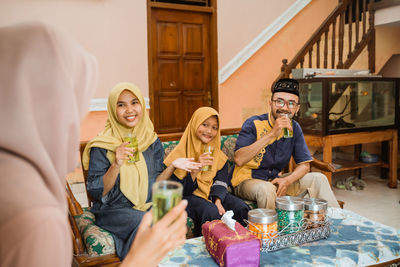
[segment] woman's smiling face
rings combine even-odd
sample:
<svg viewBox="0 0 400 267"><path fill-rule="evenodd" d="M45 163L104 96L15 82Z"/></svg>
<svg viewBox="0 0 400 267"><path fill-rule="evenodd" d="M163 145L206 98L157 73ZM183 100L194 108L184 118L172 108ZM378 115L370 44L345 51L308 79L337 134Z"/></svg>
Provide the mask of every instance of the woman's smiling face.
<svg viewBox="0 0 400 267"><path fill-rule="evenodd" d="M116 111L117 118L120 123L125 126L131 128L135 127L140 120L142 116L142 107L139 100L134 94L127 90L124 90L120 95L117 102Z"/></svg>
<svg viewBox="0 0 400 267"><path fill-rule="evenodd" d="M218 126L219 128L217 117L215 116L211 116L200 124L196 131L196 136L201 140L203 144L207 144L214 139L218 132Z"/></svg>

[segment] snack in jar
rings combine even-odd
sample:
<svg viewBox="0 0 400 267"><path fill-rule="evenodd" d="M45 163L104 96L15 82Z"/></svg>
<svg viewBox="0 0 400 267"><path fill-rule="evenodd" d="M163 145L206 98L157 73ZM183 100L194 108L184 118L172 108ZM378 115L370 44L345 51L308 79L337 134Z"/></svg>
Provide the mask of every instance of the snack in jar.
<svg viewBox="0 0 400 267"><path fill-rule="evenodd" d="M327 201L323 199L313 198L305 198L304 201L304 218L306 219L307 223L307 229L319 227L325 222L326 217L326 213L328 205Z"/></svg>
<svg viewBox="0 0 400 267"><path fill-rule="evenodd" d="M294 233L298 232L302 230L304 211L304 201L302 198L289 196L284 196L282 197L278 197L275 202L276 206L276 210L278 217L278 231L283 234L287 234Z"/></svg>
<svg viewBox="0 0 400 267"><path fill-rule="evenodd" d="M262 209L253 209L248 212L248 227L249 231L259 239L268 239L273 238L277 236L277 214L275 210L269 209Z"/></svg>

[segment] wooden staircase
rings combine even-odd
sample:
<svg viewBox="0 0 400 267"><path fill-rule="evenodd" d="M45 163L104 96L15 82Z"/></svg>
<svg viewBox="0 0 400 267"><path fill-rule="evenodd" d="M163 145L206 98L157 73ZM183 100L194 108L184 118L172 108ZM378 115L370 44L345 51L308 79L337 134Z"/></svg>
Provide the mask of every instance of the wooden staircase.
<svg viewBox="0 0 400 267"><path fill-rule="evenodd" d="M368 68L372 74L375 72L375 49L374 6L375 0L339 0L338 6L332 12L290 62L286 59L282 60L281 72L277 79L290 77L292 69L299 68L315 68L348 69L354 62L364 49L367 48L368 56Z"/></svg>

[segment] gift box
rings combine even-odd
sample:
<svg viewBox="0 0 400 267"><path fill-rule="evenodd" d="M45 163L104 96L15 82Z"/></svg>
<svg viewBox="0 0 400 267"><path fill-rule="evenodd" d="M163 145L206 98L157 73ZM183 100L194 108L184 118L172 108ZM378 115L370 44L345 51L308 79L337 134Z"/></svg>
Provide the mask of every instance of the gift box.
<svg viewBox="0 0 400 267"><path fill-rule="evenodd" d="M204 223L202 226L202 232L207 250L219 266L259 266L260 256L260 241L245 228L237 222L235 224L235 231L229 228L225 223L220 220L216 220Z"/></svg>

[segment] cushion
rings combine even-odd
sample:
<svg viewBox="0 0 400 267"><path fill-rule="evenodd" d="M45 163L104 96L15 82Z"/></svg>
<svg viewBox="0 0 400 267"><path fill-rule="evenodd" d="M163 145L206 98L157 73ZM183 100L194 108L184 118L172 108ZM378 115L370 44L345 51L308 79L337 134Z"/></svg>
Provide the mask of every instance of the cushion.
<svg viewBox="0 0 400 267"><path fill-rule="evenodd" d="M91 256L97 256L110 254L115 253L115 246L113 238L111 234L107 231L94 224L95 218L94 214L86 209L85 208L82 215L75 216L75 218L79 231L80 232L88 254Z"/></svg>

